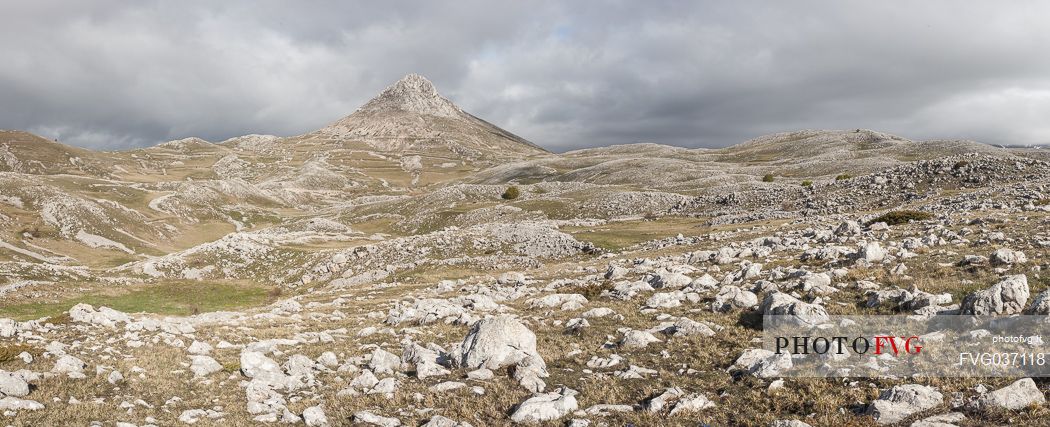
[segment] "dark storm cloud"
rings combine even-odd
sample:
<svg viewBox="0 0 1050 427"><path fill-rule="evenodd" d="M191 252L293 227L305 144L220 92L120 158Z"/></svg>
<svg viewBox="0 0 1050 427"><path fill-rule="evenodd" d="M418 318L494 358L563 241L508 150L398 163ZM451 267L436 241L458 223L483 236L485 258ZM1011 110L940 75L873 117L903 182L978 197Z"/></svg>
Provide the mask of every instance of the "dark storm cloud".
<svg viewBox="0 0 1050 427"><path fill-rule="evenodd" d="M807 128L874 128L913 138L968 138L994 143L1049 143L1050 135L1050 27L1043 24L1050 5L1037 2L957 2L502 2L480 1L434 2L158 2L97 1L12 3L5 5L0 32L0 128L25 129L70 143L97 148L126 148L195 135L215 141L247 133L297 134L316 129L347 114L390 83L410 72L423 73L462 108L554 150L642 141L691 146L725 146L766 133Z"/></svg>

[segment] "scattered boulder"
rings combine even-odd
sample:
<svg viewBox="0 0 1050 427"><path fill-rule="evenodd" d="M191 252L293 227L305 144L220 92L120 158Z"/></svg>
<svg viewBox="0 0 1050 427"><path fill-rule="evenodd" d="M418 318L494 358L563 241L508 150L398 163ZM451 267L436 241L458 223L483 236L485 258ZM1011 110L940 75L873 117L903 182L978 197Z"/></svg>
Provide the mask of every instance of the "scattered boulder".
<svg viewBox="0 0 1050 427"><path fill-rule="evenodd" d="M675 321L671 328L663 330L664 332L676 337L681 336L691 336L695 335L706 336L711 336L715 335L715 331L707 324L683 317Z"/></svg>
<svg viewBox="0 0 1050 427"><path fill-rule="evenodd" d="M1039 389L1031 378L1024 378L1000 389L990 392L983 396L978 401L978 407L982 409L997 408L1012 410L1022 409L1031 405L1041 405L1046 402L1043 392Z"/></svg>
<svg viewBox="0 0 1050 427"><path fill-rule="evenodd" d="M679 289L688 285L692 282L691 278L681 273L666 271L660 271L652 275L652 276L648 283L655 289Z"/></svg>
<svg viewBox="0 0 1050 427"><path fill-rule="evenodd" d="M352 420L354 423L358 423L381 427L400 427L402 424L399 419L377 415L369 411L360 411L353 415Z"/></svg>
<svg viewBox="0 0 1050 427"><path fill-rule="evenodd" d="M549 393L536 394L518 405L510 417L513 422L532 424L559 419L577 410L578 406L576 398L577 391L562 386L556 391Z"/></svg>
<svg viewBox="0 0 1050 427"><path fill-rule="evenodd" d="M860 224L856 221L844 221L838 225L834 231L835 235L840 236L854 236L858 235L862 233L862 229Z"/></svg>
<svg viewBox="0 0 1050 427"><path fill-rule="evenodd" d="M1023 313L1030 315L1050 315L1050 289L1043 291L1034 298L1031 306Z"/></svg>
<svg viewBox="0 0 1050 427"><path fill-rule="evenodd" d="M626 332L619 344L622 347L630 349L639 349L647 347L651 343L662 341L650 332L639 330L631 330Z"/></svg>
<svg viewBox="0 0 1050 427"><path fill-rule="evenodd" d="M214 358L204 355L195 355L191 357L191 364L190 369L194 374L195 377L204 377L216 372L222 371L223 367Z"/></svg>
<svg viewBox="0 0 1050 427"><path fill-rule="evenodd" d="M321 427L328 426L329 422L323 409L320 405L319 405L306 408L303 413L302 418L306 426L311 427Z"/></svg>
<svg viewBox="0 0 1050 427"><path fill-rule="evenodd" d="M187 351L191 354L196 355L208 355L214 349L211 345L205 342L196 340L188 347Z"/></svg>
<svg viewBox="0 0 1050 427"><path fill-rule="evenodd" d="M81 303L70 308L69 313L70 319L75 322L85 323L103 327L114 328L119 323L128 323L133 320L125 313L106 307L100 307L96 310L94 307L88 304Z"/></svg>
<svg viewBox="0 0 1050 427"><path fill-rule="evenodd" d="M0 371L0 393L6 396L23 397L29 394L29 384L21 377L6 371Z"/></svg>
<svg viewBox="0 0 1050 427"><path fill-rule="evenodd" d="M377 347L373 351L369 360L369 367L375 374L393 373L401 366L401 358L394 354Z"/></svg>
<svg viewBox="0 0 1050 427"><path fill-rule="evenodd" d="M1027 278L1023 273L1006 277L988 289L982 290L969 295L963 300L960 310L961 314L982 315L1000 315L1021 313L1029 297L1029 290Z"/></svg>
<svg viewBox="0 0 1050 427"><path fill-rule="evenodd" d="M906 385L898 385L882 392L877 400L868 406L866 414L871 415L879 424L893 424L901 421L915 413L931 409L943 403L943 395L935 389L923 385L910 384Z"/></svg>
<svg viewBox="0 0 1050 427"><path fill-rule="evenodd" d="M86 365L83 361L76 357L71 355L62 355L56 362L51 372L58 374L65 374L71 378L82 378L86 377L83 372Z"/></svg>
<svg viewBox="0 0 1050 427"><path fill-rule="evenodd" d="M435 415L429 419L429 421L421 426L419 427L473 427L470 423L464 422L458 422L452 419L439 415Z"/></svg>
<svg viewBox="0 0 1050 427"><path fill-rule="evenodd" d="M107 382L111 384L115 385L119 384L124 381L124 375L119 371L113 369L107 377Z"/></svg>
<svg viewBox="0 0 1050 427"><path fill-rule="evenodd" d="M0 398L0 411L18 411L25 410L34 411L44 409L44 405L34 400L29 400L11 396Z"/></svg>
<svg viewBox="0 0 1050 427"><path fill-rule="evenodd" d="M446 358L438 351L433 349L424 347L414 342L408 341L403 344L404 348L402 356L402 360L409 366L414 368L417 377L421 379L430 377L447 375L450 371L443 366Z"/></svg>
<svg viewBox="0 0 1050 427"><path fill-rule="evenodd" d="M879 242L872 241L865 244L859 251L859 258L868 263L878 263L883 261L887 255L886 251L882 247Z"/></svg>
<svg viewBox="0 0 1050 427"><path fill-rule="evenodd" d="M780 292L772 292L766 296L761 305L760 311L765 315L790 316L789 320L801 324L815 325L825 322L829 319L827 311L821 306L817 304L805 303L788 294Z"/></svg>
<svg viewBox="0 0 1050 427"><path fill-rule="evenodd" d="M459 366L471 369L482 368L497 370L506 366L514 365L514 377L522 386L531 391L541 391L546 387L542 379L547 377L546 364L536 349L536 336L526 327L512 316L503 315L485 319L475 323L457 351L459 356L453 355Z"/></svg>
<svg viewBox="0 0 1050 427"><path fill-rule="evenodd" d="M711 305L711 309L716 312L727 312L736 309L747 309L756 306L758 302L757 297L754 293L742 289L736 286L729 285L722 288L716 295L714 300Z"/></svg>
<svg viewBox="0 0 1050 427"><path fill-rule="evenodd" d="M953 412L945 414L931 416L912 423L910 427L958 427L955 423L965 421L966 417L963 413L957 412Z"/></svg>
<svg viewBox="0 0 1050 427"><path fill-rule="evenodd" d="M1001 248L994 251L989 257L989 259L992 265L1001 266L1007 266L1017 264L1022 264L1027 262L1027 256L1022 252L1006 248Z"/></svg>
<svg viewBox="0 0 1050 427"><path fill-rule="evenodd" d="M458 361L460 366L473 369L482 367L493 370L515 364L527 357L532 356L539 357L536 347L536 335L516 319L507 315L502 315L477 321L471 328L460 347L460 357Z"/></svg>
<svg viewBox="0 0 1050 427"><path fill-rule="evenodd" d="M730 368L730 371L739 371L759 377L767 378L780 376L782 371L792 368L793 364L790 357L787 353L777 354L772 351L763 349L750 349L741 354Z"/></svg>
<svg viewBox="0 0 1050 427"><path fill-rule="evenodd" d="M267 378L277 376L285 376L280 367L276 362L260 352L246 350L241 352L240 359L240 367L242 374L249 378Z"/></svg>

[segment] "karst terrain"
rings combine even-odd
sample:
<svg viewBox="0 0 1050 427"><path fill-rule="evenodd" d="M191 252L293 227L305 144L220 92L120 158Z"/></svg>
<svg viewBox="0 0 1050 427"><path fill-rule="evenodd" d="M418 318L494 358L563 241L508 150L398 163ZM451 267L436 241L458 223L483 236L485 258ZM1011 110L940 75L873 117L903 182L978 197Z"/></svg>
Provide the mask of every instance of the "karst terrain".
<svg viewBox="0 0 1050 427"><path fill-rule="evenodd" d="M1010 149L960 140L915 141L869 129L801 130L764 136L724 148L685 148L643 143L555 153L465 111L446 98L424 77L410 74L349 115L315 131L295 136L247 135L214 142L192 137L127 151L95 151L69 146L22 131L0 131L0 418L7 425L169 426L344 425L453 427L522 424L561 426L742 425L791 427L897 425L916 426L1049 425L1048 383L1037 378L792 378L779 375L784 362L761 347L762 314L1050 314L1050 282L1040 271L1050 262L1050 162L1039 149Z"/></svg>

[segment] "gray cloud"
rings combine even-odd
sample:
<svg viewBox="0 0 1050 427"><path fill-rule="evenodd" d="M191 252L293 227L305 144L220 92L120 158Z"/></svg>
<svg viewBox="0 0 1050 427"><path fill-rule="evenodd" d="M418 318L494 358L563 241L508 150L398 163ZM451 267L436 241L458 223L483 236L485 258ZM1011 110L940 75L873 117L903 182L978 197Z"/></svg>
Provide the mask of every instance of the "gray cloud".
<svg viewBox="0 0 1050 427"><path fill-rule="evenodd" d="M192 135L215 141L247 133L298 134L316 129L347 114L400 76L414 71L429 76L441 91L468 111L554 150L643 141L689 146L724 146L766 133L807 128L874 128L913 138L967 138L993 143L1050 143L1050 55L1050 27L1041 22L1050 12L1046 2L1014 2L1009 9L993 2L928 1L924 2L582 2L365 2L319 1L133 2L112 0L88 2L29 2L4 5L5 25L0 26L0 128L25 129L81 146L119 150Z"/></svg>

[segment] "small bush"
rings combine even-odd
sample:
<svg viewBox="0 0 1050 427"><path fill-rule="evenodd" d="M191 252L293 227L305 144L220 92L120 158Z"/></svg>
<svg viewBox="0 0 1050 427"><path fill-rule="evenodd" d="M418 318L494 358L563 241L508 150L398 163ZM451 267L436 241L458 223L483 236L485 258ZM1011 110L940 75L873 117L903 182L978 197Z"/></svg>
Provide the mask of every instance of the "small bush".
<svg viewBox="0 0 1050 427"><path fill-rule="evenodd" d="M835 177L835 179L836 181L847 180L852 178L852 176L848 174L841 174Z"/></svg>
<svg viewBox="0 0 1050 427"><path fill-rule="evenodd" d="M68 312L64 312L50 317L44 322L45 324L49 323L55 325L64 325L72 323L72 319Z"/></svg>
<svg viewBox="0 0 1050 427"><path fill-rule="evenodd" d="M1033 205L1039 206L1043 206L1050 205L1050 198L1044 198L1042 199L1036 200Z"/></svg>
<svg viewBox="0 0 1050 427"><path fill-rule="evenodd" d="M774 176L771 174L767 174L763 176L762 181L763 182L774 182Z"/></svg>
<svg viewBox="0 0 1050 427"><path fill-rule="evenodd" d="M932 218L932 214L919 211L903 210L901 211L893 211L882 215L868 222L869 225L879 222L884 222L888 225L898 225L908 223L912 221L922 221Z"/></svg>
<svg viewBox="0 0 1050 427"><path fill-rule="evenodd" d="M520 190L515 186L510 186L504 192L501 197L506 200L512 200L517 199L520 195Z"/></svg>
<svg viewBox="0 0 1050 427"><path fill-rule="evenodd" d="M0 363L5 363L16 359L23 352L27 352L32 354L39 355L39 352L33 347L26 344L16 343L14 344L9 344L0 346Z"/></svg>
<svg viewBox="0 0 1050 427"><path fill-rule="evenodd" d="M970 164L971 163L965 160L960 160L955 163L952 168L954 170L958 170Z"/></svg>
<svg viewBox="0 0 1050 427"><path fill-rule="evenodd" d="M800 184L804 187L811 187L813 183L811 180L805 180Z"/></svg>

